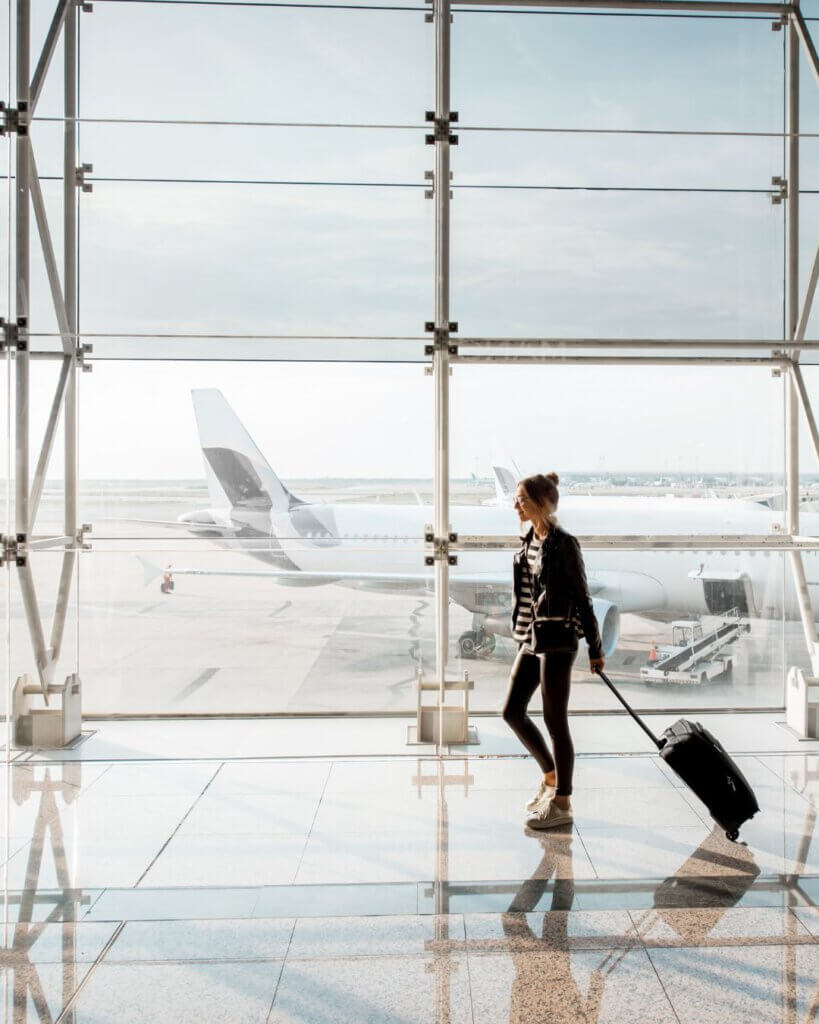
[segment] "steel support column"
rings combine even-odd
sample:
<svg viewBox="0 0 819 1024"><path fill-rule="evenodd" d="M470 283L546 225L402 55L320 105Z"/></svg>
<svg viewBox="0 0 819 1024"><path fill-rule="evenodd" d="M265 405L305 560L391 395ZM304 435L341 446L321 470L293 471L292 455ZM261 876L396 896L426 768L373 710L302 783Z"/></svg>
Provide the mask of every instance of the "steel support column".
<svg viewBox="0 0 819 1024"><path fill-rule="evenodd" d="M77 525L77 462L76 377L77 355L76 254L76 24L79 9L74 0L58 0L33 80L31 76L30 0L17 0L16 64L19 130L16 139L16 310L18 334L15 356L15 526L18 537L17 576L39 679L39 689L30 685L25 674L18 679L14 691L15 731L21 722L26 723L20 735L45 737L60 735L66 743L77 731L81 683L73 667L64 686L52 686L63 636L78 542ZM31 354L28 343L30 324L30 202L33 206L63 348L63 361L32 483L30 479L31 436L29 399ZM64 35L65 62L64 231L65 243L64 280L62 284L38 177L30 131L32 106L40 95L61 31ZM49 645L38 603L29 553L42 545L32 535L59 420L65 406L65 551ZM31 700L40 694L48 706L50 693L60 693L63 706L48 718L34 715Z"/></svg>
<svg viewBox="0 0 819 1024"><path fill-rule="evenodd" d="M65 389L64 412L64 529L67 536L77 538L78 475L77 352L78 344L77 263L77 213L76 204L77 130L76 126L77 106L76 68L77 64L77 10L75 6L64 24L64 183L64 266L63 291L66 314L73 341ZM77 553L73 547L64 553L52 628L51 645L55 658L60 656Z"/></svg>
<svg viewBox="0 0 819 1024"><path fill-rule="evenodd" d="M15 514L16 532L27 536L29 531L29 360L27 340L30 290L29 173L30 164L28 139L18 134L16 141L15 224L16 314L23 340L22 347L18 344L15 360ZM17 0L17 37L16 44L18 109L28 107L30 91L30 0Z"/></svg>
<svg viewBox="0 0 819 1024"><path fill-rule="evenodd" d="M27 539L30 533L30 407L30 361L28 341L28 331L30 312L30 218L29 214L31 159L30 140L27 134L18 132L16 143L15 221L16 313L19 337L15 358L15 526L17 535ZM51 676L40 614L30 564L24 558L17 570L19 586L43 694L47 704ZM17 44L16 48L18 109L27 124L30 94L30 0L17 0Z"/></svg>
<svg viewBox="0 0 819 1024"><path fill-rule="evenodd" d="M785 339L797 343L803 339L816 285L817 261L814 262L801 315L799 301L799 228L800 186L799 107L800 93L799 72L800 68L799 53L801 43L810 44L803 36L804 27L796 4L788 19L786 88L787 110L786 177L787 185L786 230ZM797 370L784 375L785 401L785 462L786 480L785 491L786 533L793 536L799 535L799 386L801 379ZM819 668L816 626L801 551L793 550L789 555L806 645L814 674ZM799 362L799 350L791 349L789 354L794 366Z"/></svg>
<svg viewBox="0 0 819 1024"><path fill-rule="evenodd" d="M787 74L786 79L787 115L786 174L787 186L786 231L785 328L784 334L786 341L795 341L797 337L799 310L799 60L800 41L794 17L790 17L787 32ZM792 535L799 534L799 456L798 433L798 401L794 381L789 374L784 376L785 398L785 414L786 532ZM798 358L798 353L790 352L791 358Z"/></svg>
<svg viewBox="0 0 819 1024"><path fill-rule="evenodd" d="M440 541L449 535L450 474L449 439L449 390L450 364L448 343L450 316L450 141L449 135L451 71L450 67L451 15L450 0L436 0L434 7L435 47L435 159L434 182L435 212L435 341L433 361L433 374L435 394L435 469L434 492L434 533ZM437 557L435 564L436 621L436 679L439 685L439 714L438 751L442 751L444 731L444 706L446 699L446 673L449 644L449 566L447 558Z"/></svg>

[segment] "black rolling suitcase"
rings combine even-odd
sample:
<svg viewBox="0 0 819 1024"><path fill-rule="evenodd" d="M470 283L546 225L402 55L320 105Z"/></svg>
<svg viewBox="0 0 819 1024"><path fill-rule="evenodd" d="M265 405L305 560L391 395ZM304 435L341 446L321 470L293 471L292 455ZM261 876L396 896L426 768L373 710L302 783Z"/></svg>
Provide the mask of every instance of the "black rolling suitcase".
<svg viewBox="0 0 819 1024"><path fill-rule="evenodd" d="M740 827L758 811L759 807L753 791L742 773L717 739L698 723L681 718L665 730L660 738L654 735L640 717L636 714L603 671L598 670L599 675L656 746L661 757L707 807L713 818L725 831L727 838L736 841Z"/></svg>

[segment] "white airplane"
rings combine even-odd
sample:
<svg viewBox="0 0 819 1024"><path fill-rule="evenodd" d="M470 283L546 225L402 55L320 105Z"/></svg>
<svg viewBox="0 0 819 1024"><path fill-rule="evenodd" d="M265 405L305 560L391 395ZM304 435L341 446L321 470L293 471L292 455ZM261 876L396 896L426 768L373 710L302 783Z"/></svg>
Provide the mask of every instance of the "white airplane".
<svg viewBox="0 0 819 1024"><path fill-rule="evenodd" d="M496 498L494 503L500 506L513 507L517 486L517 481L515 477L508 468L497 466L493 466L493 473L495 480L495 484Z"/></svg>
<svg viewBox="0 0 819 1024"><path fill-rule="evenodd" d="M184 529L228 549L241 551L266 565L265 569L229 570L173 569L173 575L264 576L286 586L318 586L332 583L352 588L404 594L433 592L433 570L424 567L423 533L432 511L420 505L313 503L297 498L281 482L218 389L193 390L192 395L212 507L183 514L175 522L158 524ZM664 619L693 614L721 614L737 608L741 616L771 615L782 606L783 554L772 551L589 551L586 556L589 586L607 655L617 646L621 613L633 612ZM576 535L769 534L781 529L783 515L750 500L631 496L596 497L566 494L559 508L561 524ZM461 656L491 655L497 635L509 636L512 595L511 552L504 550L461 552L450 576L450 599L473 614L472 628L458 637ZM499 504L452 506L452 528L461 534L506 537L519 528L508 500L511 473L495 469ZM806 572L812 589L819 587L819 563L815 552L805 553ZM804 514L801 533L819 536L819 515ZM791 584L784 594L787 616L799 615L795 591ZM160 571L146 564L146 582Z"/></svg>

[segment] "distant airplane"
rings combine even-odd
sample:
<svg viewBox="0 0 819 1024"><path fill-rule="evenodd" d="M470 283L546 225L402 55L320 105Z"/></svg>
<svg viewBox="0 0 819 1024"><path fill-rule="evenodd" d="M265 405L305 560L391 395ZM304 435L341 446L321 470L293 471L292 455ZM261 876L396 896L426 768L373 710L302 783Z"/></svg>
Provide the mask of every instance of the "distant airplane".
<svg viewBox="0 0 819 1024"><path fill-rule="evenodd" d="M192 394L211 505L158 525L181 528L231 550L242 551L267 567L255 570L204 570L173 567L174 578L185 575L268 577L282 585L307 587L334 584L352 588L402 594L431 593L434 573L423 565L423 533L432 509L419 505L320 503L299 499L281 482L218 389L193 390ZM589 586L607 655L617 646L621 613L635 612L668 619L679 615L722 614L736 608L743 617L771 614L782 606L783 555L777 552L662 550L632 551L589 551L586 556ZM631 496L586 496L567 494L560 500L560 520L576 535L768 534L780 529L783 515L752 501L737 499ZM511 552L507 551L459 552L459 562L450 575L450 599L473 614L472 628L458 637L461 656L491 655L497 635L509 636L512 595ZM462 534L505 537L519 528L508 500L517 484L508 470L494 466L498 504L452 506L452 528ZM819 565L815 552L804 555L810 587L819 587ZM804 514L803 534L819 535L819 514ZM795 618L799 611L792 585L785 596L785 613Z"/></svg>
<svg viewBox="0 0 819 1024"><path fill-rule="evenodd" d="M504 506L513 507L515 497L517 488L517 480L510 470L504 467L493 466L493 473L495 480L495 484L496 496L495 503L500 506Z"/></svg>

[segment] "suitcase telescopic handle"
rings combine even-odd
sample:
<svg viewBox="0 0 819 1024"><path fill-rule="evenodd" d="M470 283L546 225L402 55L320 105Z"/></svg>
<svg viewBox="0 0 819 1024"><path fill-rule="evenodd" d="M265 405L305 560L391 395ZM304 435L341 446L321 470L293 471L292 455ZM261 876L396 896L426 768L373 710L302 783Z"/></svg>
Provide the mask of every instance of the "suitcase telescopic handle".
<svg viewBox="0 0 819 1024"><path fill-rule="evenodd" d="M632 708L601 668L597 667L594 670L601 678L636 722L652 741L658 750L662 750L666 743L665 739L659 739L649 728L642 719Z"/></svg>

